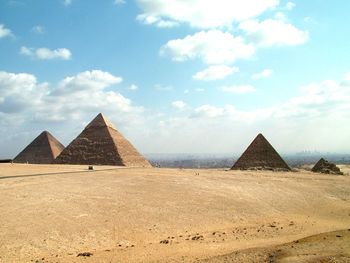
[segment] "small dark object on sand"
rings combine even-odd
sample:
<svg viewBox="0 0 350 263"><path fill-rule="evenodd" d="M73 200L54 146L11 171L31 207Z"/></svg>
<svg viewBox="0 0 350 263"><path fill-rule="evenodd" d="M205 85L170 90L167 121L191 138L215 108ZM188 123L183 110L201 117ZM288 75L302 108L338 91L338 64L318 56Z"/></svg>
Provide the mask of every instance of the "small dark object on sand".
<svg viewBox="0 0 350 263"><path fill-rule="evenodd" d="M82 252L84 253L80 253L76 256L79 257L89 257L93 255L93 253L89 252Z"/></svg>
<svg viewBox="0 0 350 263"><path fill-rule="evenodd" d="M93 167L92 165L88 167L88 170L94 170L94 165Z"/></svg>

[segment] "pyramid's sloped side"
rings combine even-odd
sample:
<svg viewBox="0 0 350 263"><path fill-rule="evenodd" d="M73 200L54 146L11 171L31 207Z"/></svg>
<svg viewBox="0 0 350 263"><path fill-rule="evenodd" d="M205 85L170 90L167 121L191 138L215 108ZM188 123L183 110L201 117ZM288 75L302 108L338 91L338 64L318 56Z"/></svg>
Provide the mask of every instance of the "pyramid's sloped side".
<svg viewBox="0 0 350 263"><path fill-rule="evenodd" d="M13 161L17 163L21 163L42 164L48 164L52 163L55 157L54 157L48 138L46 133L42 133L35 139L21 152L15 157Z"/></svg>
<svg viewBox="0 0 350 263"><path fill-rule="evenodd" d="M113 129L108 127L109 132L113 140L115 145L124 165L130 167L151 167L151 165L144 157L144 156L139 153L130 142L117 131Z"/></svg>
<svg viewBox="0 0 350 263"><path fill-rule="evenodd" d="M251 144L237 161L231 169L244 169L242 170L249 169L259 168L266 169L277 169L290 170L289 166L285 162L277 152L265 138L257 137Z"/></svg>
<svg viewBox="0 0 350 263"><path fill-rule="evenodd" d="M55 159L64 149L65 148L63 144L62 144L54 137L49 133L48 134L48 139L52 153L53 159ZM53 161L52 159L51 163Z"/></svg>
<svg viewBox="0 0 350 263"><path fill-rule="evenodd" d="M87 128L75 139L68 145L56 159L53 163L62 164L102 165L111 165L124 166L123 162L116 150L116 148L107 128L108 127L94 127L92 128Z"/></svg>
<svg viewBox="0 0 350 263"><path fill-rule="evenodd" d="M314 165L315 166L311 169L313 172L317 172L321 170L322 170L322 169L326 164L326 160L322 158Z"/></svg>

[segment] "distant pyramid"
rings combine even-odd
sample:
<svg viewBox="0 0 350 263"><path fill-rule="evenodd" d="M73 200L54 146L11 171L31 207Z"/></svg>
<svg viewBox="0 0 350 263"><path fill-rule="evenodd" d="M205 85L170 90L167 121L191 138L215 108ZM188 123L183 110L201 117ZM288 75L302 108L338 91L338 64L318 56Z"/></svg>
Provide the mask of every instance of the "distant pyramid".
<svg viewBox="0 0 350 263"><path fill-rule="evenodd" d="M256 170L254 169L273 170L291 170L289 167L276 151L273 147L266 139L262 134L258 134L258 135L248 147L246 150L236 162L231 169L236 169L247 170L251 169Z"/></svg>
<svg viewBox="0 0 350 263"><path fill-rule="evenodd" d="M316 165L312 168L312 172L322 173L329 174L343 175L343 174L339 168L334 164L329 162L326 160L322 158L315 164Z"/></svg>
<svg viewBox="0 0 350 263"><path fill-rule="evenodd" d="M21 152L15 157L13 161L17 163L22 163L43 164L51 164L56 157L61 153L64 147L59 141L48 132L44 131L37 137Z"/></svg>
<svg viewBox="0 0 350 263"><path fill-rule="evenodd" d="M137 167L151 167L150 163L137 151L127 139L122 136L104 116L100 113L87 125L80 135L69 144L56 159L54 163L61 164L70 164L111 165Z"/></svg>

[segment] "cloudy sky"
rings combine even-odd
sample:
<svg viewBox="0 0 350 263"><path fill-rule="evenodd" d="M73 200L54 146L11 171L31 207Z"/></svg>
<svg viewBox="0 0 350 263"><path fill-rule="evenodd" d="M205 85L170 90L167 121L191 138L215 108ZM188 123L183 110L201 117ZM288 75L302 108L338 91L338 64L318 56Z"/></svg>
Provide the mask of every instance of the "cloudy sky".
<svg viewBox="0 0 350 263"><path fill-rule="evenodd" d="M104 113L127 138L143 153L241 153L258 133L262 132L281 153L292 153L306 150L311 151L350 153L350 44L349 23L350 1L298 0L136 0L1 0L0 8L0 158L13 157L43 130L48 130L65 145L77 136L88 122L100 112Z"/></svg>

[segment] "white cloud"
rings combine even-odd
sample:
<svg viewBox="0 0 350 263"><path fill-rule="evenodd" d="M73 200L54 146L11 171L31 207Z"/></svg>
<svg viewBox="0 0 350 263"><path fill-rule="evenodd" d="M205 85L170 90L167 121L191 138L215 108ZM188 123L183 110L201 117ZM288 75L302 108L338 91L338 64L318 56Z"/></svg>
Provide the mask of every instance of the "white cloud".
<svg viewBox="0 0 350 263"><path fill-rule="evenodd" d="M70 50L65 48L61 48L53 50L51 50L47 48L37 48L39 49L30 48L23 46L22 46L20 50L20 54L32 57L37 59L44 60L59 59L63 60L67 60L71 59L71 52Z"/></svg>
<svg viewBox="0 0 350 263"><path fill-rule="evenodd" d="M72 0L64 0L63 3L65 6L68 6L72 4Z"/></svg>
<svg viewBox="0 0 350 263"><path fill-rule="evenodd" d="M294 9L295 5L295 3L291 2L287 2L286 7L287 10L291 10Z"/></svg>
<svg viewBox="0 0 350 263"><path fill-rule="evenodd" d="M204 92L206 90L203 88L196 88L195 91L198 92Z"/></svg>
<svg viewBox="0 0 350 263"><path fill-rule="evenodd" d="M14 35L13 34L11 30L5 27L5 25L1 24L0 25L0 38L10 37Z"/></svg>
<svg viewBox="0 0 350 263"><path fill-rule="evenodd" d="M0 112L5 113L15 113L22 114L24 119L28 116L34 116L37 120L54 121L59 121L71 118L81 118L89 113L97 113L102 111L116 113L131 114L144 111L142 107L137 107L133 106L131 101L119 93L110 89L111 86L121 82L123 78L115 76L108 72L104 72L100 70L93 70L80 73L74 76L67 77L62 80L55 86L51 87L46 83L37 83L36 77L27 73L19 73L19 74L4 72L0 72Z"/></svg>
<svg viewBox="0 0 350 263"><path fill-rule="evenodd" d="M257 80L258 79L266 78L270 77L273 73L273 70L271 69L264 69L264 70L258 73L252 75L252 78Z"/></svg>
<svg viewBox="0 0 350 263"><path fill-rule="evenodd" d="M235 37L230 33L217 30L211 30L207 31L203 31L196 33L193 35L189 35L182 39L171 40L161 48L160 53L162 55L168 55L175 61L184 61L199 58L205 63L210 64L223 64L232 63L239 59L247 59L253 56L255 52L254 45L246 43L242 37Z"/></svg>
<svg viewBox="0 0 350 263"><path fill-rule="evenodd" d="M117 5L119 5L126 4L126 1L124 0L114 0L114 4Z"/></svg>
<svg viewBox="0 0 350 263"><path fill-rule="evenodd" d="M350 86L350 72L346 73L344 78L348 83Z"/></svg>
<svg viewBox="0 0 350 263"><path fill-rule="evenodd" d="M276 12L274 16L275 19L280 21L287 22L288 20L287 16L282 12Z"/></svg>
<svg viewBox="0 0 350 263"><path fill-rule="evenodd" d="M350 73L345 75L343 80L339 81L333 80L327 80L320 83L311 83L300 88L300 95L290 98L283 102L263 108L256 108L251 110L243 111L237 109L232 105L226 105L222 107L211 105L204 105L196 109L193 113L204 112L212 113L203 115L209 117L223 116L241 121L245 120L254 121L265 121L274 119L278 121L289 121L302 120L306 122L331 118L332 122L336 123L336 120L347 120L350 116L350 78ZM316 131L319 127L315 127Z"/></svg>
<svg viewBox="0 0 350 263"><path fill-rule="evenodd" d="M256 43L261 47L282 46L291 46L303 44L308 41L309 37L309 32L301 30L290 24L280 20L267 19L261 22L254 20L245 21L240 24L239 28L243 30L246 34L248 38Z"/></svg>
<svg viewBox="0 0 350 263"><path fill-rule="evenodd" d="M172 102L172 106L177 109L181 109L180 110L185 108L186 107L186 103L184 101L178 100L179 101L174 101Z"/></svg>
<svg viewBox="0 0 350 263"><path fill-rule="evenodd" d="M216 80L220 80L225 78L239 71L239 68L235 67L232 67L224 65L215 65L209 67L202 71L196 73L193 77L193 79L200 80L209 81Z"/></svg>
<svg viewBox="0 0 350 263"><path fill-rule="evenodd" d="M87 91L92 92L102 90L112 85L122 83L122 78L100 70L93 70L91 71L86 71L78 74L74 76L67 77L60 82L57 87L52 94L56 95L69 94L73 93L82 92L86 93Z"/></svg>
<svg viewBox="0 0 350 263"><path fill-rule="evenodd" d="M44 27L40 25L35 25L37 26L32 27L31 32L38 34L43 34L45 33L45 29Z"/></svg>
<svg viewBox="0 0 350 263"><path fill-rule="evenodd" d="M303 19L305 23L313 24L317 24L317 23L313 18L309 17L306 17Z"/></svg>
<svg viewBox="0 0 350 263"><path fill-rule="evenodd" d="M32 107L37 107L41 105L43 96L47 95L48 92L46 83L38 84L36 77L30 74L25 73L21 73L17 74L0 71L0 112L7 113L12 113L21 112Z"/></svg>
<svg viewBox="0 0 350 263"><path fill-rule="evenodd" d="M203 105L199 107L198 106L195 110L194 108L194 116L199 116L203 117L214 118L219 117L224 115L224 109L210 105Z"/></svg>
<svg viewBox="0 0 350 263"><path fill-rule="evenodd" d="M129 86L128 89L128 90L135 91L139 89L139 87L137 85L133 84Z"/></svg>
<svg viewBox="0 0 350 263"><path fill-rule="evenodd" d="M221 90L224 92L238 94L252 93L256 91L256 90L253 86L249 85L242 85L238 86L232 85L234 86L225 86L221 87Z"/></svg>
<svg viewBox="0 0 350 263"><path fill-rule="evenodd" d="M175 27L179 25L180 24L174 21L160 19L159 17L149 16L142 14L140 15L138 15L136 19L144 24L149 25L155 25L160 28L170 28Z"/></svg>
<svg viewBox="0 0 350 263"><path fill-rule="evenodd" d="M214 1L210 0L189 0L185 1L181 0L136 0L139 6L144 12L138 16L139 20L147 24L155 24L147 22L150 20L158 20L169 21L177 23L189 23L192 27L203 28L216 28L226 26L230 27L233 22L237 21L241 21L256 17L270 9L277 7L279 3L279 0L247 0L243 1L237 0L218 0Z"/></svg>

